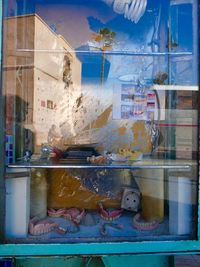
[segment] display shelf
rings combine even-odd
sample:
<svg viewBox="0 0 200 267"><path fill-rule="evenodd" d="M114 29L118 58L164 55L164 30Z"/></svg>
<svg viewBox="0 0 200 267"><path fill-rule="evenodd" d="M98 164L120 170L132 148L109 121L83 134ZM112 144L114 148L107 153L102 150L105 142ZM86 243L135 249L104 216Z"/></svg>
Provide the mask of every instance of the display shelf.
<svg viewBox="0 0 200 267"><path fill-rule="evenodd" d="M196 85L176 85L170 84L172 85L168 84L170 85L160 85L154 84L156 85L153 85L151 89L154 90L167 90L165 91L169 90L172 91L170 90L183 91L198 91L199 89L198 85L194 86Z"/></svg>
<svg viewBox="0 0 200 267"><path fill-rule="evenodd" d="M136 56L160 56L189 56L193 55L193 52L187 51L167 52L137 52L129 50L124 50L117 51L119 50L115 50L111 51L104 51L105 55L117 55ZM16 51L21 53L25 53L30 52L39 53L66 54L67 52L71 53L82 54L86 54L95 55L101 54L101 51L95 50L76 50L52 49L17 49Z"/></svg>
<svg viewBox="0 0 200 267"><path fill-rule="evenodd" d="M173 169L183 171L183 170L188 171L190 171L192 166L196 165L197 163L196 161L188 160L166 160L148 159L144 159L146 160L138 161L117 162L113 162L109 164L105 164L99 165L87 163L73 162L69 162L66 160L62 161L60 160L54 161L56 160L51 160L45 161L41 160L28 162L19 162L12 164L8 164L7 168L44 168L49 169L53 168L62 169L64 168L69 169Z"/></svg>

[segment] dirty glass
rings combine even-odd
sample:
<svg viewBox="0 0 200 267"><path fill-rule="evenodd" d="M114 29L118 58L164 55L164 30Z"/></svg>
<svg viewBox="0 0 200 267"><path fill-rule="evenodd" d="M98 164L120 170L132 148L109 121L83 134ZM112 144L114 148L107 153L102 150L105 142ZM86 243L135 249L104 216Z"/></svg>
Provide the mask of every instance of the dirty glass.
<svg viewBox="0 0 200 267"><path fill-rule="evenodd" d="M3 89L6 103L5 120L6 208L5 233L7 242L50 242L111 242L154 240L183 240L196 239L197 219L198 143L198 99L199 95L198 80L198 0L63 0L4 0L3 71Z"/></svg>

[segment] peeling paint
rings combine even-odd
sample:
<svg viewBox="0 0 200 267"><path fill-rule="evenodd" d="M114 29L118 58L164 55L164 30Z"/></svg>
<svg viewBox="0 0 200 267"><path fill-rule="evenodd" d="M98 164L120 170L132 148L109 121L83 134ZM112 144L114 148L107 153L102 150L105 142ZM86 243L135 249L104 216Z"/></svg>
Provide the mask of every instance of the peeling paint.
<svg viewBox="0 0 200 267"><path fill-rule="evenodd" d="M139 150L143 153L147 154L151 152L152 146L151 142L151 138L148 133L145 127L145 122L141 121L138 121L134 123L131 129L133 133L133 141L131 144L132 148L135 150Z"/></svg>
<svg viewBox="0 0 200 267"><path fill-rule="evenodd" d="M107 125L108 121L109 118L112 111L112 105L110 106L99 116L98 116L96 120L91 123L91 125L89 125L83 130L88 130L92 128L101 128Z"/></svg>

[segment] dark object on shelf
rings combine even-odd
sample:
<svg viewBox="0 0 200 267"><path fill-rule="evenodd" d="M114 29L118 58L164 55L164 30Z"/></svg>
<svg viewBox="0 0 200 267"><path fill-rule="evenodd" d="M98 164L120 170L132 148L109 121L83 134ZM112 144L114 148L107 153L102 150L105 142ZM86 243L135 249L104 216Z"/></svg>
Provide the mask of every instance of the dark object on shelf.
<svg viewBox="0 0 200 267"><path fill-rule="evenodd" d="M166 73L158 72L156 76L153 80L153 83L156 84L161 85L165 84L165 83L168 78L168 74Z"/></svg>
<svg viewBox="0 0 200 267"><path fill-rule="evenodd" d="M99 156L99 153L92 147L88 146L84 146L78 145L80 146L71 146L66 149L63 153L61 157L61 160L64 159L75 161L83 161L81 160L87 161L87 157L98 156Z"/></svg>
<svg viewBox="0 0 200 267"><path fill-rule="evenodd" d="M32 152L28 150L27 149L24 153L24 156L16 159L18 160L22 160L26 162L29 162L31 160Z"/></svg>

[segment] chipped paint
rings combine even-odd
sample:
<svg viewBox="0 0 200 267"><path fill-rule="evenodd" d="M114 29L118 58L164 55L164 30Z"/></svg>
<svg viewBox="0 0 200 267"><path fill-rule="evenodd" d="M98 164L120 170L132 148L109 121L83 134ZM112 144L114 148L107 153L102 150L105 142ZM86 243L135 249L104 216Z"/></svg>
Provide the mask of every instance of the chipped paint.
<svg viewBox="0 0 200 267"><path fill-rule="evenodd" d="M108 121L109 118L111 113L112 113L112 105L110 106L104 111L103 112L102 114L98 116L96 120L91 123L92 124L88 126L83 130L88 130L94 128L101 128L107 125Z"/></svg>

